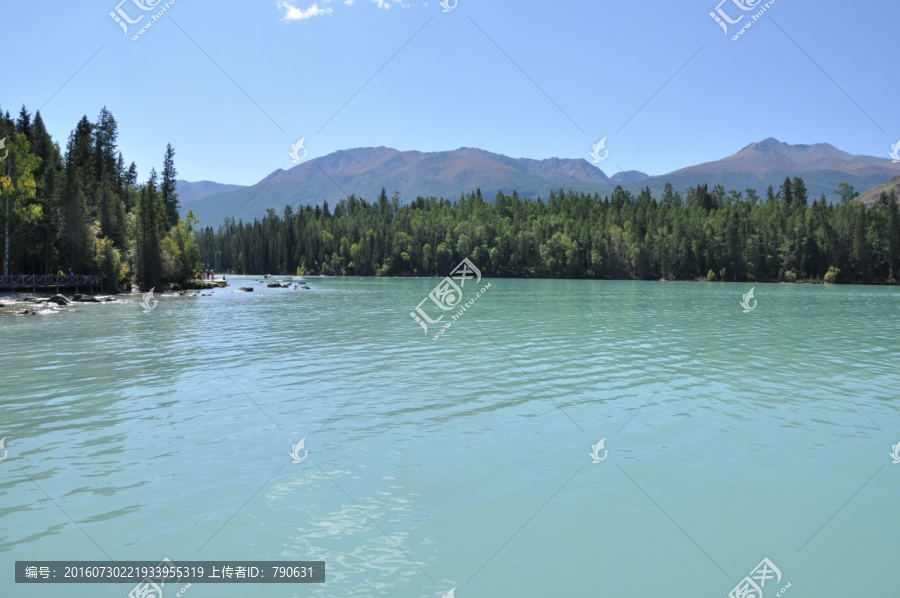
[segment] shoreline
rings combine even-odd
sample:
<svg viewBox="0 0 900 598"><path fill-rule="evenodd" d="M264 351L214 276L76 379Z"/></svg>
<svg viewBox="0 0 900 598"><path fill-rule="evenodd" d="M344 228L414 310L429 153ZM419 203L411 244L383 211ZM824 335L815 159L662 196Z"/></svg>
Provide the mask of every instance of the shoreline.
<svg viewBox="0 0 900 598"><path fill-rule="evenodd" d="M51 292L16 292L8 291L0 292L0 316L43 315L58 313L76 305L83 305L115 303L139 303L145 295L139 290L114 294L58 294ZM524 280L547 281L588 282L707 283L714 284L767 285L771 284L824 286L857 288L862 287L893 287L900 286L899 282L837 283L820 280L774 281L711 281L701 278L673 280L660 279L656 280L518 277L497 277L490 280ZM211 291L232 287L227 281L217 280L215 285L206 280L204 285L195 284L184 288L168 288L155 296L159 297L192 297L209 296L202 291ZM309 277L336 279L410 280L422 278L440 280L440 276L355 276L313 275ZM233 280L248 279L259 280L262 276L231 274Z"/></svg>
<svg viewBox="0 0 900 598"><path fill-rule="evenodd" d="M870 286L900 286L900 281L840 282L831 282L820 279L800 279L793 281L765 280L760 281L750 280L735 281L721 280L708 280L702 277L679 279L645 279L623 278L552 278L528 276L483 276L487 280L519 280L564 281L619 282L690 282L718 284L722 283L731 284L751 284L824 285L853 287ZM438 275L394 276L362 275L351 274L342 275L307 274L306 278L345 279L378 279L383 280L426 279L441 279L445 277ZM231 274L228 276L238 279L246 278L251 279L262 279L263 275L245 274ZM276 277L292 276L277 274Z"/></svg>
<svg viewBox="0 0 900 598"><path fill-rule="evenodd" d="M111 304L140 303L144 296L140 291L131 291L114 295L108 294L58 294L50 292L44 293L39 292L35 293L5 292L0 293L0 317L7 316L22 316L45 315L60 313L69 309L75 309L81 305L100 305ZM194 297L207 296L209 293L202 293L203 289L212 292L214 287L176 291L167 291L160 293L158 297Z"/></svg>

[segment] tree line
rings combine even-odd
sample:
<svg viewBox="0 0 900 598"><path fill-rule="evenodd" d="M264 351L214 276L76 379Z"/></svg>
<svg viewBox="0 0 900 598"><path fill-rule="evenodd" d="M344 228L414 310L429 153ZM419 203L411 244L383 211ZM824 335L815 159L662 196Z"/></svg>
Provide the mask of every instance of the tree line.
<svg viewBox="0 0 900 598"><path fill-rule="evenodd" d="M63 152L47 131L39 111L32 116L23 105L16 120L0 110L0 139L5 147L0 152L0 200L0 224L3 236L3 276L15 273L42 274L69 273L103 275L107 292L135 282L144 288L168 284L182 284L194 278L200 267L200 252L194 236L200 222L190 213L180 220L173 147L167 145L160 177L153 168L147 181L139 184L136 165L132 162L127 167L117 146L118 126L112 114L104 106L95 122L83 116L69 136Z"/></svg>
<svg viewBox="0 0 900 598"><path fill-rule="evenodd" d="M762 197L753 189L726 192L722 185L690 187L682 193L667 184L658 198L647 187L637 195L619 187L606 196L559 190L544 200L500 193L489 203L478 190L453 200L422 196L403 206L397 193L389 200L385 191L373 202L351 195L334 206L286 208L280 215L270 208L265 218L246 223L229 219L215 232L210 226L197 233L203 261L218 270L245 274L309 272L330 275L423 276L446 275L463 257L468 257L489 277L520 277L666 280L787 281L818 280L853 283L896 283L900 256L900 212L895 194L883 195L872 207L853 200L859 194L845 182L836 191L841 201L831 205L824 195L811 203L802 178L787 178L777 191L770 186Z"/></svg>
<svg viewBox="0 0 900 598"><path fill-rule="evenodd" d="M558 190L542 201L499 192L491 203L478 190L455 199L420 197L402 206L398 193L389 199L385 190L373 202L351 195L333 206L285 208L281 215L271 208L265 218L246 223L229 219L217 230L202 227L190 211L180 220L173 147L166 146L161 176L152 170L147 181L139 183L135 163L126 166L117 146L118 128L114 116L104 107L95 122L83 116L69 136L63 152L47 131L39 112L32 117L24 106L16 119L0 112L0 221L3 273L54 273L103 274L109 291L131 282L146 287L187 283L202 268L247 274L303 272L328 275L443 276L467 256L488 276L500 277L768 281L826 280L831 282L896 283L900 256L900 211L895 193L883 194L871 207L858 202L853 187L843 182L836 191L841 202L831 205L824 196L811 202L802 178L787 178L777 191L770 186L762 197L753 189L726 192L722 185L689 187L682 193L668 184L657 198L647 187L636 195L618 186L609 196Z"/></svg>

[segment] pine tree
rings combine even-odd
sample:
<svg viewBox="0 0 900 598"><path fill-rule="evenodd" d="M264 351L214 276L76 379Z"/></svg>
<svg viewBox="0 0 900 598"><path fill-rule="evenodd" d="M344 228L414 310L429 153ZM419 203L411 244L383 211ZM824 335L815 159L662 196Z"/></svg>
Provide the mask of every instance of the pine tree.
<svg viewBox="0 0 900 598"><path fill-rule="evenodd" d="M31 117L25 106L23 105L20 110L19 116L16 122L16 128L20 133L24 134L29 143L33 141L31 131Z"/></svg>
<svg viewBox="0 0 900 598"><path fill-rule="evenodd" d="M95 207L94 217L99 221L99 230L100 236L111 240L115 246L121 247L125 246L125 206L120 193L121 189L117 151L117 123L112 114L104 107L101 111L94 129L94 155Z"/></svg>
<svg viewBox="0 0 900 598"><path fill-rule="evenodd" d="M789 205L793 204L792 183L790 177L786 177L780 191L782 200L785 204Z"/></svg>
<svg viewBox="0 0 900 598"><path fill-rule="evenodd" d="M177 225L179 218L179 210L180 206L177 191L177 171L174 164L174 158L175 152L171 144L167 144L166 152L164 158L161 183L160 188L162 202L165 208L166 219L166 223L169 228Z"/></svg>
<svg viewBox="0 0 900 598"><path fill-rule="evenodd" d="M59 148L47 131L40 113L36 112L31 126L32 140L32 151L41 161L40 166L35 170L36 196L42 210L41 219L37 222L32 235L32 245L35 249L35 261L31 267L31 271L42 270L46 275L51 273L51 265L57 265L60 260L58 234L61 224L61 203L65 182L62 157Z"/></svg>
<svg viewBox="0 0 900 598"><path fill-rule="evenodd" d="M90 254L89 248L92 201L95 184L93 174L92 147L92 136L93 126L84 115L70 136L67 145L65 161L65 186L61 210L62 220L61 240L63 257L68 263L68 267L74 270L83 271L89 266Z"/></svg>
<svg viewBox="0 0 900 598"><path fill-rule="evenodd" d="M138 282L145 288L153 288L161 282L162 268L159 221L164 214L156 185L157 177L155 170L151 170L150 178L141 189L139 194L138 205L136 240L137 257L136 262Z"/></svg>
<svg viewBox="0 0 900 598"><path fill-rule="evenodd" d="M808 191L802 178L798 177L793 177L791 184L793 199L795 205L808 206Z"/></svg>

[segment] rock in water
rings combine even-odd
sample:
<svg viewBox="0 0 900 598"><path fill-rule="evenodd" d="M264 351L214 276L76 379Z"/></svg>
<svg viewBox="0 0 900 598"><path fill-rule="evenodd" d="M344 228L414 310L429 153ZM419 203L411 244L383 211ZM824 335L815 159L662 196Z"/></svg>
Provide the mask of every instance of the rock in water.
<svg viewBox="0 0 900 598"><path fill-rule="evenodd" d="M69 304L71 302L67 298L61 295L57 294L47 300L60 306L64 306Z"/></svg>
<svg viewBox="0 0 900 598"><path fill-rule="evenodd" d="M252 287L245 286L238 289L236 289L240 292L253 292L253 287Z"/></svg>

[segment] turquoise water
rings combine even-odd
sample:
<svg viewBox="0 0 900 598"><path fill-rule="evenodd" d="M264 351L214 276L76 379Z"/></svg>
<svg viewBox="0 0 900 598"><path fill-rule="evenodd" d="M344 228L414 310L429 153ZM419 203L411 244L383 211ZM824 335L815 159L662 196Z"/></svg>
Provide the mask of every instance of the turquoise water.
<svg viewBox="0 0 900 598"><path fill-rule="evenodd" d="M752 284L491 280L491 286L436 342L408 315L434 287L438 279L310 278L310 291L265 288L254 279L236 279L210 297L164 297L150 314L133 301L78 306L45 316L0 318L0 437L6 437L7 459L0 464L0 596L125 597L134 584L14 585L15 560L325 560L325 585L191 585L185 597L440 597L455 587L455 597L725 596L767 556L784 576L764 586L766 598L790 582L784 596L887 596L896 591L899 469L888 453L900 441L898 288L756 284L757 308L745 314L738 303ZM292 464L291 447L304 437L308 459ZM607 459L593 464L590 448L604 438ZM249 281L255 293L233 290Z"/></svg>

